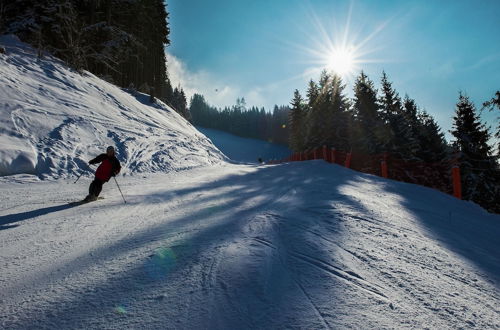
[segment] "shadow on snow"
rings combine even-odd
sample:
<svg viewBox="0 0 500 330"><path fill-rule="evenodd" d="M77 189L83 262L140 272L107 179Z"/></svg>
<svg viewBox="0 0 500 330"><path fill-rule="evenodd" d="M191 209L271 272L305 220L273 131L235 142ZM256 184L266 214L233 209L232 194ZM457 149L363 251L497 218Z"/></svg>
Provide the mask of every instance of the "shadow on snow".
<svg viewBox="0 0 500 330"><path fill-rule="evenodd" d="M165 221L93 251L92 257L72 261L60 269L60 278L82 274L89 268L126 255L137 249L151 247L151 255L141 262L130 264L120 273L109 272L105 281L87 289L76 289L75 293L65 294L65 298L51 303L43 312L38 310L29 318L15 323L21 328L36 327L40 318L60 327L101 327L107 322L115 327L140 327L146 319L150 328L200 327L205 328L276 328L286 324L290 327L327 328L338 326L340 317L349 317L339 312L355 286L363 279L350 268L334 263L339 254L337 247L344 238L343 217L334 206L339 203L366 214L371 212L355 199L343 196L339 188L354 176L333 176L322 168L330 165L317 162L319 171L305 174L300 167L288 164L260 168L255 172L231 176L185 189L168 190L134 201L138 205L145 206L170 200L172 196L183 201L184 214L171 220L166 210ZM63 205L0 218L0 224L4 225L71 207ZM429 222L425 216L426 210L407 199L403 202L415 215L418 220L442 237L447 237L447 231ZM385 303L384 292L367 286L368 295L381 303ZM447 239L447 245L462 244L462 240ZM358 318L356 322L368 326L371 320ZM487 271L492 268L478 261L478 266ZM389 183L387 189L401 189ZM192 273L199 274L199 278L193 278ZM343 169L334 173L342 174Z"/></svg>
<svg viewBox="0 0 500 330"><path fill-rule="evenodd" d="M0 217L0 230L3 230L16 227L18 226L18 224L14 225L9 225L19 222L41 216L60 211L72 208L78 205L75 203L65 203L65 204L54 206L42 208L34 210L1 216Z"/></svg>

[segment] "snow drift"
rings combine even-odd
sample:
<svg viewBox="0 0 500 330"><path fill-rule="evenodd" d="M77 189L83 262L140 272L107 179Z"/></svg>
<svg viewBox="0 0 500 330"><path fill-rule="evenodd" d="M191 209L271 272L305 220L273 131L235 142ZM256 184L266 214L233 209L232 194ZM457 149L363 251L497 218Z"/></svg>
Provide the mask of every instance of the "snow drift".
<svg viewBox="0 0 500 330"><path fill-rule="evenodd" d="M138 93L134 95L87 72L79 73L69 68L59 60L48 55L41 59L37 58L37 50L21 42L14 36L0 36L0 45L6 49L6 54L0 54L0 175L23 173L35 174L42 178L53 178L66 177L84 171L91 174L86 162L99 153L108 145L114 145L118 152L118 157L124 166L124 173L169 171L217 163L226 158L208 139L172 109L160 101L150 104L148 96Z"/></svg>

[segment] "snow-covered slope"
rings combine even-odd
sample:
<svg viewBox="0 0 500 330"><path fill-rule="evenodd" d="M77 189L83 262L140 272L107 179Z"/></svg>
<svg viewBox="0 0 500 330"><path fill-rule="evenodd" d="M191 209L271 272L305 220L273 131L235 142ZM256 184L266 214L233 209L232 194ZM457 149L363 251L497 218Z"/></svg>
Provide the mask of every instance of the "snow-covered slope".
<svg viewBox="0 0 500 330"><path fill-rule="evenodd" d="M462 329L500 329L500 217L489 214L474 204L461 201L434 190L359 173L320 160L268 166L223 165L170 173L119 177L128 204L123 203L115 184L104 185L104 200L75 207L65 203L85 194L88 178L76 185L66 184L65 180L15 183L12 177L0 177L0 328L5 329L389 329L397 328Z"/></svg>
<svg viewBox="0 0 500 330"><path fill-rule="evenodd" d="M260 158L264 161L275 159L276 160L285 158L292 153L286 146L261 140L248 138L244 138L227 133L222 131L200 127L196 128L211 140L217 148L223 152L226 156L235 161L257 163L259 158Z"/></svg>
<svg viewBox="0 0 500 330"><path fill-rule="evenodd" d="M29 173L44 177L65 177L85 171L90 174L87 161L102 152L107 145L114 145L118 150L118 157L125 164L124 173L168 171L218 163L224 158L218 149L203 135L174 111L161 102L150 103L147 96L142 94L133 95L86 72L81 74L70 69L58 60L48 56L37 60L36 51L13 36L0 36L0 43L6 50L7 54L0 54L0 175L20 173Z"/></svg>

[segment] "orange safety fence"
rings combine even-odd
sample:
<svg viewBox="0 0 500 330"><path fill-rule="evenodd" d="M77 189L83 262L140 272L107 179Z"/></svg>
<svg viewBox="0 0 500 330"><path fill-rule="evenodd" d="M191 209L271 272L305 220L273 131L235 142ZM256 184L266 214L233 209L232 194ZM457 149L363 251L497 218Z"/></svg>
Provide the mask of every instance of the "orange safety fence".
<svg viewBox="0 0 500 330"><path fill-rule="evenodd" d="M274 160L267 163L272 164L276 164L293 161L301 161L317 159L322 159L330 163L338 164L360 172L372 174L399 181L417 184L436 189L454 196L461 199L460 171L458 165L457 159L448 159L440 162L432 163L428 163L420 161L403 160L389 153L375 154L370 155L356 152L346 152L324 146L321 148L317 148L293 154L286 158L281 160Z"/></svg>

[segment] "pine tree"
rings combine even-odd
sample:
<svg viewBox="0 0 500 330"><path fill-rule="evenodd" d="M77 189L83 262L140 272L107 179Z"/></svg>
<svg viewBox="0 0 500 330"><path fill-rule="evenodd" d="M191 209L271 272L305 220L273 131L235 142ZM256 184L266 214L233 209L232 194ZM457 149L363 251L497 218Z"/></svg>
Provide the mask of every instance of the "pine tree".
<svg viewBox="0 0 500 330"><path fill-rule="evenodd" d="M276 143L284 144L288 144L289 140L289 129L288 124L287 126L290 110L289 106L281 106L275 105L273 111L272 115L271 124L272 140Z"/></svg>
<svg viewBox="0 0 500 330"><path fill-rule="evenodd" d="M454 147L461 152L460 163L462 177L463 198L474 201L491 211L500 212L500 180L498 167L492 156L491 148L488 144L490 134L484 124L482 124L474 106L467 96L460 94L455 113L453 127L451 132L455 139L453 143Z"/></svg>
<svg viewBox="0 0 500 330"><path fill-rule="evenodd" d="M291 108L289 121L290 131L290 142L289 140L290 149L296 152L300 152L304 150L305 138L305 104L300 92L296 89L294 93L294 97L291 103Z"/></svg>
<svg viewBox="0 0 500 330"><path fill-rule="evenodd" d="M379 109L379 105L377 99L377 91L374 86L374 83L362 72L357 78L354 85L354 95L353 110L355 118L354 127L354 145L356 149L368 154L372 154L381 152L383 143L380 140L384 130L384 124L380 116Z"/></svg>
<svg viewBox="0 0 500 330"><path fill-rule="evenodd" d="M408 143L406 150L407 154L407 158L417 159L426 162L434 162L442 160L445 158L447 146L444 138L444 134L440 131L440 128L435 121L433 117L424 111L419 111L418 107L415 101L406 95L403 102L403 117L409 130L408 134L412 139Z"/></svg>
<svg viewBox="0 0 500 330"><path fill-rule="evenodd" d="M189 111L192 115L192 123L203 127L216 129L228 132L239 136L256 138L286 145L289 140L289 129L287 123L290 109L286 106L275 106L272 113L266 112L264 108L259 109L255 107L248 108L244 98L238 98L234 106L220 109L208 105L203 96L199 94L195 94L191 100ZM178 95L184 93L179 86L174 92L176 99L183 99ZM177 105L172 104L176 108L182 108Z"/></svg>
<svg viewBox="0 0 500 330"><path fill-rule="evenodd" d="M495 96L490 100L484 103L483 106L490 109L490 111L494 110L495 108L500 111L500 91L496 91ZM496 131L495 136L499 141L500 139L500 117L497 117L497 127ZM497 148L498 148L497 153L497 157L500 161L500 143L498 140L497 142Z"/></svg>
<svg viewBox="0 0 500 330"><path fill-rule="evenodd" d="M415 133L419 142L419 148L416 154L417 157L423 161L429 163L433 163L443 161L448 155L448 146L443 133L441 129L432 116L425 111L420 111L417 115L418 120Z"/></svg>
<svg viewBox="0 0 500 330"><path fill-rule="evenodd" d="M173 103L171 104L178 113L188 120L191 120L191 115L188 108L187 107L187 100L184 92L182 88L179 86L174 89L173 98Z"/></svg>
<svg viewBox="0 0 500 330"><path fill-rule="evenodd" d="M190 105L189 109L192 116L192 122L197 125L210 128L210 114L211 116L210 108L206 102L204 96L200 94L194 94L190 101Z"/></svg>
<svg viewBox="0 0 500 330"><path fill-rule="evenodd" d="M16 34L24 41L39 49L39 55L46 49L77 69L86 69L122 87L149 85L153 96L166 100L168 90L164 48L169 42L168 14L163 0L143 0L139 1L121 0L108 0L104 1L92 0L83 1L71 0L47 0L43 1L25 0L13 0L0 8L2 19L0 32Z"/></svg>
<svg viewBox="0 0 500 330"><path fill-rule="evenodd" d="M328 132L326 141L326 145L334 147L341 150L350 150L352 146L350 136L350 124L351 120L350 105L348 100L344 93L345 87L340 76L336 75L333 75L330 80L328 97L326 107L326 120L328 120L327 128Z"/></svg>
<svg viewBox="0 0 500 330"><path fill-rule="evenodd" d="M319 88L317 84L312 80L310 80L308 86L307 94L306 94L308 102L307 104L308 110L309 110L314 107L317 102L319 94Z"/></svg>
<svg viewBox="0 0 500 330"><path fill-rule="evenodd" d="M381 96L379 100L381 107L381 114L387 128L383 137L384 144L386 151L393 153L403 159L413 159L418 145L415 136L413 136L411 127L408 122L408 119L403 109L401 99L398 94L394 89L385 72L383 72L381 83L382 83Z"/></svg>
<svg viewBox="0 0 500 330"><path fill-rule="evenodd" d="M316 148L325 145L334 147L345 150L350 148L350 134L349 130L350 124L349 104L344 93L345 86L339 76L331 74L324 70L321 74L318 85L311 79L307 93L308 99L306 110L307 114L306 119L306 136L304 146L306 148Z"/></svg>
<svg viewBox="0 0 500 330"><path fill-rule="evenodd" d="M308 115L306 122L306 148L313 149L311 148L316 148L326 143L328 136L332 120L331 115L328 111L328 105L330 98L329 80L330 78L326 71L322 71L318 86L311 81L308 92L312 96L308 102L309 106Z"/></svg>

